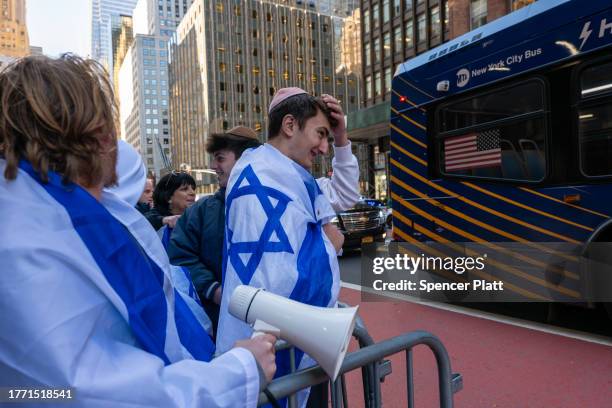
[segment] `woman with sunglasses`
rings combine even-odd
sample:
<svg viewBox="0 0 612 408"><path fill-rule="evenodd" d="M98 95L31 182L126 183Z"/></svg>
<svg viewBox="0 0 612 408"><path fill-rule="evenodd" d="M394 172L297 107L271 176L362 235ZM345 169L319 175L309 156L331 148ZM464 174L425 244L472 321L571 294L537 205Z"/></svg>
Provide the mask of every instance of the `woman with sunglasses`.
<svg viewBox="0 0 612 408"><path fill-rule="evenodd" d="M196 184L194 179L187 173L172 172L161 178L154 191L153 196L154 208L144 215L156 231L167 225L171 230L175 226L178 218L184 213L185 209L192 205L195 201L196 196L195 191Z"/></svg>

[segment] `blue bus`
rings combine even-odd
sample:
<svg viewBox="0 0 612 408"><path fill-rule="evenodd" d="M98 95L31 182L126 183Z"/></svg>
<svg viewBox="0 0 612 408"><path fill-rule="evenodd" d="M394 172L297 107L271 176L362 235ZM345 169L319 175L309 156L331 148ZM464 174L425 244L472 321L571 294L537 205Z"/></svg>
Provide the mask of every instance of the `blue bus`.
<svg viewBox="0 0 612 408"><path fill-rule="evenodd" d="M543 243L562 242L575 250L554 254L558 259L539 276L531 275L523 264L536 263L528 256L518 256L512 265L505 265L503 279L509 289L529 299L538 300L554 298L580 302L584 300L584 281L579 270L570 271L569 265L593 243L612 241L612 3L608 0L541 0L398 65L392 84L390 179L395 240L411 243L455 243L460 242L521 243L535 251L551 251Z"/></svg>

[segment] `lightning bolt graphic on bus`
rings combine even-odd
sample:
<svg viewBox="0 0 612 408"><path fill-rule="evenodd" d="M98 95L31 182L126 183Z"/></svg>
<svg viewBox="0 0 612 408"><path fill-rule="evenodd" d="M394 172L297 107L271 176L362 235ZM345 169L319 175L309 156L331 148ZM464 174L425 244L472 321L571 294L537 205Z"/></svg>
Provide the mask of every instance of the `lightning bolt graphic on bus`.
<svg viewBox="0 0 612 408"><path fill-rule="evenodd" d="M590 21L586 22L578 39L582 39L582 42L579 48L581 51L583 47L583 46L590 36L592 32L592 30L590 30Z"/></svg>

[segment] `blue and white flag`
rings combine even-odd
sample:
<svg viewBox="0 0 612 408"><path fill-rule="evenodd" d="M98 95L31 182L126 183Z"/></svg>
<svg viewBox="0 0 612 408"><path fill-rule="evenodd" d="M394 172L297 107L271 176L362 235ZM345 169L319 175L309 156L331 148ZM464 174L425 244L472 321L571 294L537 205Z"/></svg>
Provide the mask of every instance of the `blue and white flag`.
<svg viewBox="0 0 612 408"><path fill-rule="evenodd" d="M50 173L48 183L43 183L28 163L21 163L17 178L11 181L4 179L5 160L0 159L0 269L0 314L6 318L0 319L0 382L18 388L50 384L56 387L69 386L78 388L74 407L187 407L204 406L255 407L259 389L258 371L252 354L244 349L234 349L207 363L214 350L211 340L193 316L174 284L168 259L159 239L146 219L130 205L111 192L104 191L99 201L77 185L63 184L58 174Z"/></svg>
<svg viewBox="0 0 612 408"><path fill-rule="evenodd" d="M194 285L188 268L182 266L170 265L171 274L174 286L178 293L183 299L200 324L205 330L212 338L213 331L212 322L206 313L202 305ZM165 225L156 232L161 240L162 245L166 251L169 244L173 229Z"/></svg>
<svg viewBox="0 0 612 408"><path fill-rule="evenodd" d="M335 307L339 290L339 269L335 250L321 227L336 215L313 177L307 171L268 143L258 148L245 152L232 170L226 194L226 253L224 271L223 293L217 341L217 349L222 352L229 349L235 341L250 337L253 331L248 325L228 314L228 302L235 287L242 284L263 288L269 291L306 304L324 307ZM288 362L284 356L277 356L277 377L288 373Z"/></svg>
<svg viewBox="0 0 612 408"><path fill-rule="evenodd" d="M128 313L128 321L136 337L146 351L153 353L170 365L171 359L167 349L168 326L166 324L168 308L177 321L176 328L180 342L196 360L210 361L214 353L214 346L211 339L197 320L181 295L174 288L174 305L169 305L166 296L166 276L162 267L152 260L137 239L100 203L83 189L75 185L63 185L60 175L50 172L48 183L42 183L29 163L21 161L20 168L25 171L45 189L67 212L71 219L77 233L109 283L120 298Z"/></svg>

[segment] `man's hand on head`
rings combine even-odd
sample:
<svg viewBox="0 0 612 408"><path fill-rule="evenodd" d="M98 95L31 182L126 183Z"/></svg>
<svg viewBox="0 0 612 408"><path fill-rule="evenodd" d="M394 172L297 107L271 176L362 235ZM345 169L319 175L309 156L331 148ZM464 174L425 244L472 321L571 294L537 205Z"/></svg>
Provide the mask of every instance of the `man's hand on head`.
<svg viewBox="0 0 612 408"><path fill-rule="evenodd" d="M337 125L331 129L333 133L334 139L334 145L338 147L346 146L348 143L348 136L346 130L346 126L345 122L344 113L337 99L327 94L323 94L321 97L323 101L330 110L331 112L331 116L337 121Z"/></svg>

